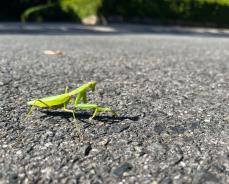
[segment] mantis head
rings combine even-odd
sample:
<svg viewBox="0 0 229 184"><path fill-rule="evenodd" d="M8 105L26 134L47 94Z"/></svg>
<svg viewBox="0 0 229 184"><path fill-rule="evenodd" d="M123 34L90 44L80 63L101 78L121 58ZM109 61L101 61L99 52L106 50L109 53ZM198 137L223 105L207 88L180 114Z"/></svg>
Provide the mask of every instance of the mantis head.
<svg viewBox="0 0 229 184"><path fill-rule="evenodd" d="M89 87L94 93L95 89L96 82L90 82L88 87Z"/></svg>

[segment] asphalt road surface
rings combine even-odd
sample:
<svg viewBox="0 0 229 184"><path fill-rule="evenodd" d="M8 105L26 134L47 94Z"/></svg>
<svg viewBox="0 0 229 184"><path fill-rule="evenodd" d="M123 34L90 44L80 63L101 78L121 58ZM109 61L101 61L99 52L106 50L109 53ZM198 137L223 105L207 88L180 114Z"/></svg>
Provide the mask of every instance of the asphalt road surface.
<svg viewBox="0 0 229 184"><path fill-rule="evenodd" d="M178 184L229 183L229 39L223 36L219 37L153 33L131 34L58 34L52 34L0 34L0 183L91 183L95 184L106 183L116 183L167 184L174 183ZM112 107L119 115L115 117L108 113L101 113L94 120L90 121L91 111L76 111L77 121L81 134L74 129L72 114L58 110L42 110L35 108L31 115L24 122L22 121L29 109L26 102L32 99L63 93L66 85L73 89L89 81L97 81L95 93L89 92L89 102ZM63 55L45 55L43 50L62 50Z"/></svg>

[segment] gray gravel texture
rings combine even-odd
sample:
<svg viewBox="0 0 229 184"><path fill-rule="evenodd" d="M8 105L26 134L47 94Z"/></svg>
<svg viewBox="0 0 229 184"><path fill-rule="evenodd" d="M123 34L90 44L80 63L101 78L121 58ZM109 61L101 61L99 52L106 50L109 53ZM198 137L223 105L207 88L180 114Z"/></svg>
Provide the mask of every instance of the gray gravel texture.
<svg viewBox="0 0 229 184"><path fill-rule="evenodd" d="M115 183L168 184L173 183L178 184L229 183L229 44L228 38L150 34L134 35L129 34L121 35L6 35L0 35L0 183L91 183L95 184L106 183ZM88 81L97 81L96 93L89 93L90 101L101 105L109 105L118 113L118 117L112 117L109 113L101 114L91 122L88 119L92 113L85 111L77 111L77 120L81 129L82 139L78 139L72 121L72 115L58 110L44 110L36 109L25 122L20 122L28 111L26 102L32 99L63 93L66 84L70 84L70 88L73 89ZM43 50L60 50L65 52L65 56L51 56L43 54Z"/></svg>

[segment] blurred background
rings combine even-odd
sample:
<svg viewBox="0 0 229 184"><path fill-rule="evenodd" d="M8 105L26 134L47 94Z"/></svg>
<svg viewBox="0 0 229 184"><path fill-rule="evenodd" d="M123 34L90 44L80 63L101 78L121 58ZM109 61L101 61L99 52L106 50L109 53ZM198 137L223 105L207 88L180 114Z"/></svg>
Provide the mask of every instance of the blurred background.
<svg viewBox="0 0 229 184"><path fill-rule="evenodd" d="M202 26L211 27L229 27L229 0L9 0L2 0L0 8L0 21L11 22L19 21L26 22L78 22L89 25L113 23L135 23L152 24L175 25Z"/></svg>

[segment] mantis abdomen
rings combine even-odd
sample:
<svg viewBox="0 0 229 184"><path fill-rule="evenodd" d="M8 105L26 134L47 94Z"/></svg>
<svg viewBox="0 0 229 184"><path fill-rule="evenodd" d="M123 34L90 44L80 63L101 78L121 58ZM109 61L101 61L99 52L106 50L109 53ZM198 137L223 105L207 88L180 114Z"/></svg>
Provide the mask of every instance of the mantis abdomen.
<svg viewBox="0 0 229 184"><path fill-rule="evenodd" d="M67 94L64 94L53 96L37 99L30 101L27 103L28 105L37 106L42 108L47 107L60 106L58 105L63 104L69 101L70 99L70 98L69 94L65 93Z"/></svg>

